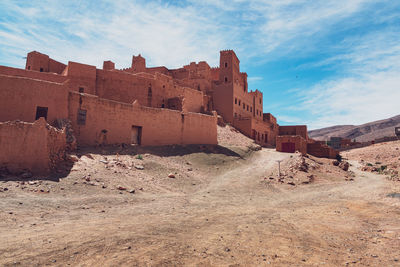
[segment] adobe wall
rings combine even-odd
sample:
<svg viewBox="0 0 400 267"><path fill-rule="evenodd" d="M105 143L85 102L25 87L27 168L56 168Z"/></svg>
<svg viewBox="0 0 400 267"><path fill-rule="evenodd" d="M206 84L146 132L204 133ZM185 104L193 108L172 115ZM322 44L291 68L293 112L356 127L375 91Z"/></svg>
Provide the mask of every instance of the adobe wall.
<svg viewBox="0 0 400 267"><path fill-rule="evenodd" d="M253 104L253 96L248 93L244 89L240 84L234 83L233 86L233 97L231 101L233 102L233 114L236 114L236 116L241 117L253 117L253 113L254 109Z"/></svg>
<svg viewBox="0 0 400 267"><path fill-rule="evenodd" d="M4 66L0 66L0 74L11 76L23 77L35 79L40 80L50 81L51 82L62 83L68 80L68 77L63 76L53 73L44 72L28 71L28 70L9 67Z"/></svg>
<svg viewBox="0 0 400 267"><path fill-rule="evenodd" d="M279 126L279 135L298 135L302 137L307 140L308 140L308 136L307 127L306 125L296 125L292 126Z"/></svg>
<svg viewBox="0 0 400 267"><path fill-rule="evenodd" d="M106 144L124 143L128 144L132 144L132 126L138 126L142 127L142 135L141 144L150 146L177 144L217 144L217 120L216 116L212 116L194 113L184 113L177 111L166 109L151 108L142 106L137 102L133 105L99 98L100 97L71 92L69 95L69 113L77 140L79 145L96 145L101 143L105 140ZM86 110L86 120L85 125L77 125L78 110ZM102 134L103 129L107 131L106 135Z"/></svg>
<svg viewBox="0 0 400 267"><path fill-rule="evenodd" d="M294 143L295 145L295 150L298 151L304 155L307 154L307 141L302 137L298 135L294 136L285 135L283 136L277 136L276 139L276 151L283 152L282 145L284 143Z"/></svg>
<svg viewBox="0 0 400 267"><path fill-rule="evenodd" d="M216 83L214 89L212 93L213 103L215 110L224 118L225 122L232 123L233 123L233 102L233 92L231 88L228 84L222 83Z"/></svg>
<svg viewBox="0 0 400 267"><path fill-rule="evenodd" d="M253 116L259 119L263 120L263 95L260 91L256 90L253 92L248 93L253 97Z"/></svg>
<svg viewBox="0 0 400 267"><path fill-rule="evenodd" d="M18 173L27 170L36 175L45 175L50 173L61 161L65 160L66 138L65 132L57 129L46 124L45 119L41 118L33 123L29 123L17 121L3 122L0 123L0 167L6 167L9 172L14 173Z"/></svg>
<svg viewBox="0 0 400 267"><path fill-rule="evenodd" d="M69 78L69 86L70 90L79 92L79 88L83 88L85 93L92 94L96 95L96 67L94 66L73 62L68 62L68 65L63 74Z"/></svg>
<svg viewBox="0 0 400 267"><path fill-rule="evenodd" d="M0 75L0 121L20 120L28 122L33 122L36 118L36 110L37 106L49 108L48 109L47 121L52 125L57 118L67 118L68 114L68 87L63 84L39 80L29 78L10 76Z"/></svg>
<svg viewBox="0 0 400 267"><path fill-rule="evenodd" d="M63 72L66 67L66 65L52 59L47 55L34 51L31 52L27 54L26 67L27 70L42 72L50 72L60 74Z"/></svg>
<svg viewBox="0 0 400 267"><path fill-rule="evenodd" d="M97 70L96 93L99 97L107 99L131 104L133 101L138 100L141 105L160 108L163 107L167 107L168 98L185 97L185 103L184 108L190 112L199 112L202 110L203 102L203 93L199 91L177 85L173 81L171 77L157 73L153 75L148 74L144 75L140 74L133 74L120 71L111 71Z"/></svg>
<svg viewBox="0 0 400 267"><path fill-rule="evenodd" d="M337 151L325 145L318 143L308 143L307 146L307 152L311 155L318 157L328 158L332 158L332 159L336 158L336 157L338 153Z"/></svg>

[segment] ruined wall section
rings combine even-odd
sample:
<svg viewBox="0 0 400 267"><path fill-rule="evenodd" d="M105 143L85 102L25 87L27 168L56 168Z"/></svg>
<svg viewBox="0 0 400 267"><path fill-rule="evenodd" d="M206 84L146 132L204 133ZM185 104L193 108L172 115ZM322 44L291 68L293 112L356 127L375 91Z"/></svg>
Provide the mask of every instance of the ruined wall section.
<svg viewBox="0 0 400 267"><path fill-rule="evenodd" d="M66 139L65 132L57 129L48 125L42 117L33 123L29 123L17 121L0 122L0 168L6 168L8 172L15 173L19 173L25 171L29 171L37 175L45 175L54 171L58 164L65 160Z"/></svg>
<svg viewBox="0 0 400 267"><path fill-rule="evenodd" d="M98 98L100 97L71 92L69 96L69 113L78 143L82 145L95 145L104 143L108 144L123 143L130 144L133 142L132 137L132 127L141 127L141 144L154 146L159 145L182 144L217 144L217 120L216 116L212 116L194 113L188 113L166 109L152 108L141 106L137 101L133 104L129 104Z"/></svg>
<svg viewBox="0 0 400 267"><path fill-rule="evenodd" d="M336 157L339 153L334 149L326 145L319 143L308 143L307 146L307 152L311 155L318 157L321 157L335 159Z"/></svg>
<svg viewBox="0 0 400 267"><path fill-rule="evenodd" d="M27 54L26 66L26 70L36 71L41 72L50 72L60 74L63 72L66 67L66 65L52 59L47 55L40 53L36 51L31 52Z"/></svg>

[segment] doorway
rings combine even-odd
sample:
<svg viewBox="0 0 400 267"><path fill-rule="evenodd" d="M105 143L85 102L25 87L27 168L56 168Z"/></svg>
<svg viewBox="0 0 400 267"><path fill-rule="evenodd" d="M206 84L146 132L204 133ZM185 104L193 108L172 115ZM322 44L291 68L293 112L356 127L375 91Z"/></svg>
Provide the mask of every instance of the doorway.
<svg viewBox="0 0 400 267"><path fill-rule="evenodd" d="M295 152L295 143L289 142L285 143L282 143L282 152L293 153Z"/></svg>
<svg viewBox="0 0 400 267"><path fill-rule="evenodd" d="M44 117L46 121L47 120L48 108L49 107L43 107L37 106L36 113L35 121L36 119L37 121L40 117Z"/></svg>
<svg viewBox="0 0 400 267"><path fill-rule="evenodd" d="M133 125L131 129L131 144L134 145L141 145L142 129L142 127L140 126L135 126Z"/></svg>

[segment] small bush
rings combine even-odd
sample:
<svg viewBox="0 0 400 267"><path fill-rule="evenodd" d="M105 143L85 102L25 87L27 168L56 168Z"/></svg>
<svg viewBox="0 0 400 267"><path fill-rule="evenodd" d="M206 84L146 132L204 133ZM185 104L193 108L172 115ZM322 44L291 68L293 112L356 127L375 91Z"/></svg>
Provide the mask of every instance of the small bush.
<svg viewBox="0 0 400 267"><path fill-rule="evenodd" d="M371 163L367 163L366 165L372 167L373 165Z"/></svg>
<svg viewBox="0 0 400 267"><path fill-rule="evenodd" d="M136 159L143 160L143 156L140 154L139 153L136 157Z"/></svg>

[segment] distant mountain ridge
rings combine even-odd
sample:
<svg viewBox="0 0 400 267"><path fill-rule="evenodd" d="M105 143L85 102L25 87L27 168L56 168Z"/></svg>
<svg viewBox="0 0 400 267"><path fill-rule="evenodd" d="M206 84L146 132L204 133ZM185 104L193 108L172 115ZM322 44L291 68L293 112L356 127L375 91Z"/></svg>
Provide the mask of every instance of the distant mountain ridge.
<svg viewBox="0 0 400 267"><path fill-rule="evenodd" d="M321 140L325 141L330 139L330 137L338 137L347 138L361 142L374 140L380 138L387 136L395 136L394 127L400 127L400 115L398 115L387 119L375 121L360 125L338 125L320 129L309 131L309 137L317 140Z"/></svg>

